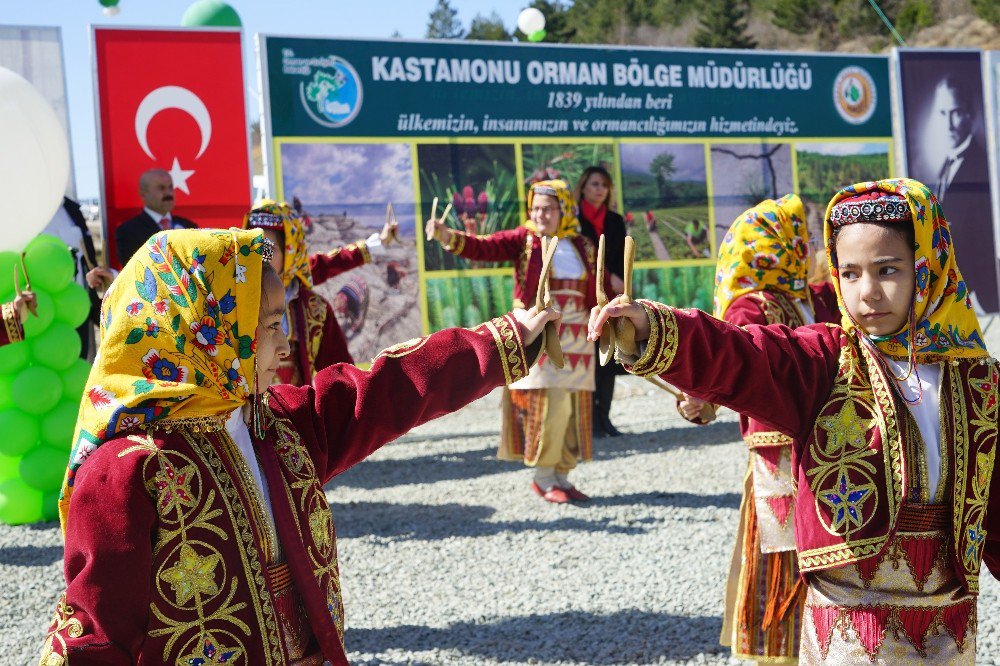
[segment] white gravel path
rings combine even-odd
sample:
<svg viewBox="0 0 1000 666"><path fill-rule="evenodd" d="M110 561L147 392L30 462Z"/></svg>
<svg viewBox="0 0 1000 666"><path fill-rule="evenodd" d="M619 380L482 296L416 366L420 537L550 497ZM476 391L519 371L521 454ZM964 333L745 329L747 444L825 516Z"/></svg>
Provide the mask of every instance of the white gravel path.
<svg viewBox="0 0 1000 666"><path fill-rule="evenodd" d="M721 624L721 599L736 520L745 456L734 415L725 411L718 423L697 429L678 418L670 397L640 380L621 377L612 418L627 434L621 438L596 440L595 461L580 467L573 479L595 499L587 506L551 506L530 493L528 470L493 458L499 429L497 392L456 414L419 428L334 481L327 492L337 525L348 625L346 640L353 664L737 664L717 642ZM61 545L57 525L0 527L0 664L36 664L38 647L61 587ZM979 608L980 628L978 664L1000 665L1000 584L985 574Z"/></svg>

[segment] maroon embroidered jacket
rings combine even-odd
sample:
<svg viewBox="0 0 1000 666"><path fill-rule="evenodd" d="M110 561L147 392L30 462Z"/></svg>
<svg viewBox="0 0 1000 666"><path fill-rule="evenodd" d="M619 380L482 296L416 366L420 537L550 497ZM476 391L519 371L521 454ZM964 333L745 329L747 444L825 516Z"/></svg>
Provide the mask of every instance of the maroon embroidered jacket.
<svg viewBox="0 0 1000 666"><path fill-rule="evenodd" d="M816 325L790 329L784 326L735 326L696 311L679 310L643 300L650 320L651 336L644 355L627 368L639 376L657 375L698 398L729 407L793 438L793 474L797 481L795 528L800 570L804 572L837 567L878 557L896 531L901 505L908 503L912 471L904 410L892 386L866 348L837 325ZM977 594L979 570L983 558L994 576L1000 576L1000 475L994 475L1000 373L996 360L946 362L942 369L943 458L949 464L951 521L954 546L951 562L968 591Z"/></svg>
<svg viewBox="0 0 1000 666"><path fill-rule="evenodd" d="M514 229L501 231L485 236L477 236L451 229L453 240L445 247L451 252L472 260L497 262L514 261L514 307L531 307L535 304L538 282L542 267L541 238L523 225ZM578 252L587 272L586 305L588 309L596 306L596 274L595 270L596 250L594 244L584 236L578 235L568 239L561 239L559 243L570 242ZM605 289L608 294L613 293L610 283L610 276L606 274Z"/></svg>
<svg viewBox="0 0 1000 666"><path fill-rule="evenodd" d="M369 372L341 363L319 372L311 386L274 386L267 395L264 439L254 442L269 493L277 534L272 532L249 469L219 420L209 423L162 423L103 444L79 470L69 517L65 549L66 596L60 602L46 641L43 663L59 663L60 654L75 664L200 663L286 664L303 654L347 665L334 526L322 484L417 425L457 409L498 387L524 377L529 369L518 323L508 314L471 330L449 329L387 349L375 359ZM284 583L293 587L302 623L277 609L276 581L267 565L279 559L287 564Z"/></svg>
<svg viewBox="0 0 1000 666"><path fill-rule="evenodd" d="M22 323L13 303L5 303L0 306L0 314L3 320L3 326L0 330L0 346L12 343L19 342L24 340L24 331Z"/></svg>

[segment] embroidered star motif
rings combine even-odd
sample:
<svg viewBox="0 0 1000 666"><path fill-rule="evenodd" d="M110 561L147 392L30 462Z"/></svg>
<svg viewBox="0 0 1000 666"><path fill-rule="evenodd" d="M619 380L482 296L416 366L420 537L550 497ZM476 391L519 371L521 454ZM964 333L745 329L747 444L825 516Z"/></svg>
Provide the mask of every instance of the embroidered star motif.
<svg viewBox="0 0 1000 666"><path fill-rule="evenodd" d="M978 561L979 551L985 540L986 533L981 528L981 520L967 529L969 542L966 550L964 559L968 562L974 562Z"/></svg>
<svg viewBox="0 0 1000 666"><path fill-rule="evenodd" d="M869 483L853 486L849 483L846 473L842 469L835 491L826 491L820 493L819 499L831 507L833 512L832 529L839 531L841 527L853 525L857 527L862 527L861 512L862 505L873 494L874 484Z"/></svg>
<svg viewBox="0 0 1000 666"><path fill-rule="evenodd" d="M853 448L863 448L867 441L866 434L874 424L874 418L863 418L858 414L853 401L847 400L835 415L821 416L816 421L817 426L827 432L827 442L825 448L825 454L832 456L840 455L849 444Z"/></svg>
<svg viewBox="0 0 1000 666"><path fill-rule="evenodd" d="M332 517L328 508L322 507L313 512L309 518L310 531L317 547L324 551L332 545Z"/></svg>
<svg viewBox="0 0 1000 666"><path fill-rule="evenodd" d="M170 584L176 595L176 602L179 606L184 604L197 594L203 594L210 596L218 595L219 590L214 573L221 557L214 553L206 557L201 557L189 546L185 544L181 548L179 561L174 565L160 574L160 578Z"/></svg>
<svg viewBox="0 0 1000 666"><path fill-rule="evenodd" d="M202 644L201 649L180 658L180 663L192 666L203 666L207 664L218 664L234 662L244 651L238 647L229 647L217 646L211 636L205 635L202 638Z"/></svg>
<svg viewBox="0 0 1000 666"><path fill-rule="evenodd" d="M154 478L154 483L157 489L161 513L166 513L174 508L183 506L192 507L196 504L196 499L191 491L191 482L195 474L195 465L188 465L178 470L168 461L164 460L161 465L161 469Z"/></svg>

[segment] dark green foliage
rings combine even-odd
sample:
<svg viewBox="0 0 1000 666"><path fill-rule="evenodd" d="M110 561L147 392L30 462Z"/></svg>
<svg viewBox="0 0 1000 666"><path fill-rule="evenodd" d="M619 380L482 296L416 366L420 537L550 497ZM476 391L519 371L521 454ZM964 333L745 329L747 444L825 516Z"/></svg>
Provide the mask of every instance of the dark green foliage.
<svg viewBox="0 0 1000 666"><path fill-rule="evenodd" d="M979 17L995 25L1000 25L1000 2L997 0L971 0L971 4Z"/></svg>
<svg viewBox="0 0 1000 666"><path fill-rule="evenodd" d="M909 37L920 29L933 25L935 21L935 10L927 0L907 0L899 12L895 22L896 29L905 37Z"/></svg>
<svg viewBox="0 0 1000 666"><path fill-rule="evenodd" d="M715 267L711 265L682 267L637 269L634 274L633 296L656 301L682 308L693 307L711 313L713 308L714 277Z"/></svg>
<svg viewBox="0 0 1000 666"><path fill-rule="evenodd" d="M775 0L773 6L773 23L777 26L793 33L802 35L807 34L820 27L832 23L834 16L834 8L832 0Z"/></svg>
<svg viewBox="0 0 1000 666"><path fill-rule="evenodd" d="M491 41L511 41L512 35L507 29L498 13L494 11L487 17L479 14L472 20L469 31L464 38L468 39Z"/></svg>
<svg viewBox="0 0 1000 666"><path fill-rule="evenodd" d="M747 33L747 24L749 12L749 4L744 0L708 0L702 10L699 21L700 27L694 38L694 44L699 47L708 48L736 48L751 49L756 47L756 42Z"/></svg>
<svg viewBox="0 0 1000 666"><path fill-rule="evenodd" d="M456 9L452 8L448 0L438 0L437 5L430 15L426 35L427 39L460 39L464 34L464 29L457 17L458 13Z"/></svg>

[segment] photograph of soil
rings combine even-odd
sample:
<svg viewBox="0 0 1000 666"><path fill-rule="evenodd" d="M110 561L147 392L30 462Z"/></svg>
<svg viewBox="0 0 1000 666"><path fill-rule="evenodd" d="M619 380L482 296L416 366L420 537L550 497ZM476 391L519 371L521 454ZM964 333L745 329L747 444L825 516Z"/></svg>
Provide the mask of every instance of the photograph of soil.
<svg viewBox="0 0 1000 666"><path fill-rule="evenodd" d="M422 335L422 324L419 303L419 273L417 259L411 149L410 144L283 143L279 154L283 197L289 201L298 198L308 220L307 241L311 253L326 252L380 232L385 222L386 204L392 202L399 225L400 242L388 245L384 256L373 256L373 262L338 276L317 287L316 291L331 303L348 339L350 352L357 363L367 363L381 350L388 346Z"/></svg>
<svg viewBox="0 0 1000 666"><path fill-rule="evenodd" d="M621 143L619 148L621 164L624 215L628 233L636 240L636 261L669 261L712 258L714 252L708 228L709 214L704 144L648 144Z"/></svg>
<svg viewBox="0 0 1000 666"><path fill-rule="evenodd" d="M867 143L847 142L832 142L828 143L795 143L799 194L806 208L811 245L815 250L822 246L823 217L827 206L834 194L847 185L884 178L891 170L889 159L889 144L884 142Z"/></svg>
<svg viewBox="0 0 1000 666"><path fill-rule="evenodd" d="M437 215L441 215L449 202L453 205L446 222L452 228L476 235L486 235L502 230L514 228L522 222L516 177L514 146L501 144L429 144L417 146L417 151L420 179L421 221L429 219L434 197L439 200ZM420 234L417 241L424 243L424 268L428 271L476 268L491 268L511 264L494 262L474 262L448 253L434 240L427 242L424 235Z"/></svg>
<svg viewBox="0 0 1000 666"><path fill-rule="evenodd" d="M532 184L543 180L562 179L573 189L584 170L591 166L599 166L604 168L614 176L614 150L612 144L581 144L522 144L522 170L525 190ZM617 210L617 202L613 200L611 207Z"/></svg>
<svg viewBox="0 0 1000 666"><path fill-rule="evenodd" d="M789 144L713 144L711 148L711 160L716 247L725 235L735 219L746 210L766 199L775 199L792 192L791 150Z"/></svg>

